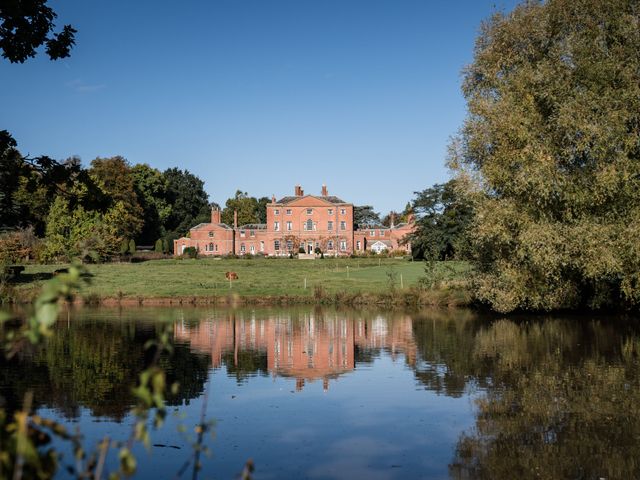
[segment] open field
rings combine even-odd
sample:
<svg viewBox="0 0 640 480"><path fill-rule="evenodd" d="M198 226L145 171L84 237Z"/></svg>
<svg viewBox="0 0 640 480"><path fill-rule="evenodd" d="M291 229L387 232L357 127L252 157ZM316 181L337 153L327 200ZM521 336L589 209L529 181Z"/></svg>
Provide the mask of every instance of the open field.
<svg viewBox="0 0 640 480"><path fill-rule="evenodd" d="M141 263L122 263L87 265L90 276L89 283L81 288L81 296L85 298L146 299L180 297L217 297L235 295L246 298L273 297L317 297L321 288L323 295L387 294L394 290L401 291L417 285L420 278L425 276L424 263L390 258L347 258L315 260L277 259L173 259L149 261ZM18 294L26 294L38 288L44 280L51 277L53 271L65 267L60 265L31 265L26 268L15 286ZM453 280L460 279L469 268L466 262L443 262L437 266L446 277ZM238 273L238 280L230 282L224 277L227 270Z"/></svg>

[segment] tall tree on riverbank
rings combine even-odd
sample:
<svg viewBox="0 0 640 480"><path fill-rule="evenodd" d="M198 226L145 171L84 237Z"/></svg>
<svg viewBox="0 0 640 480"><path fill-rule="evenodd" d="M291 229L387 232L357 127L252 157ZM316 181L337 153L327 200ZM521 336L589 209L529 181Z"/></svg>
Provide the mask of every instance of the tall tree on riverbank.
<svg viewBox="0 0 640 480"><path fill-rule="evenodd" d="M550 0L545 2L527 1L507 15L497 14L484 24L476 44L474 61L465 72L463 90L470 111L459 138L453 143L450 164L457 171L460 184L466 184L477 213L472 236L477 257L477 297L502 312L518 309L544 310L585 306L640 306L640 54L640 11L637 0Z"/></svg>

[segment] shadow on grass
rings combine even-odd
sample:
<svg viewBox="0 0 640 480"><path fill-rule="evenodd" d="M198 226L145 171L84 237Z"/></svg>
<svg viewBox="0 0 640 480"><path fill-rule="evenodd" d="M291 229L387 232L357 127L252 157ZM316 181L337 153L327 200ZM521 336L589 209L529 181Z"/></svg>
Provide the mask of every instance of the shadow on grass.
<svg viewBox="0 0 640 480"><path fill-rule="evenodd" d="M45 281L50 279L55 276L53 272L39 272L37 273L21 273L14 277L9 279L9 283L18 285L21 284L29 284L35 282ZM81 275L84 278L90 278L95 276L90 273L86 272Z"/></svg>

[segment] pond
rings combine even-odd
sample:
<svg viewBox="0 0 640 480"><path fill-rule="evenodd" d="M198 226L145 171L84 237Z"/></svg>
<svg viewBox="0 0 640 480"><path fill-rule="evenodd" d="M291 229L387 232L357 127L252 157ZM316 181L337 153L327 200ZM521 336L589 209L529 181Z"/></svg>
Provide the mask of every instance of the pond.
<svg viewBox="0 0 640 480"><path fill-rule="evenodd" d="M463 310L427 310L419 312L341 310L318 308L256 309L192 308L77 309L64 313L46 347L22 351L10 361L0 360L0 400L10 412L20 407L26 392L32 391L37 413L83 431L87 448L93 448L104 436L125 441L131 433L133 397L131 389L150 356L144 345L164 328L170 328L174 352L160 360L170 382L179 381L179 392L168 399L170 415L162 428L151 433L151 449L137 448L138 478L192 478L194 429L203 419L213 427L205 442L212 455L203 457L198 478L236 478L249 458L255 463L255 478L366 479L424 478L607 478L640 478L640 331L636 319L588 316L489 317ZM110 471L118 461L113 454L107 461ZM61 466L71 463L70 452L66 451Z"/></svg>

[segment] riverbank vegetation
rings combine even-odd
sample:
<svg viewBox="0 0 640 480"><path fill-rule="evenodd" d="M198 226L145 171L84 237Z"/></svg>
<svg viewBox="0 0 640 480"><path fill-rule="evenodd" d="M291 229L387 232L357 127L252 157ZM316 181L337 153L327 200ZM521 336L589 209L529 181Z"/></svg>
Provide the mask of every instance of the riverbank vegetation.
<svg viewBox="0 0 640 480"><path fill-rule="evenodd" d="M86 303L162 304L175 303L280 303L357 304L396 303L456 305L469 303L464 278L470 267L467 262L439 262L428 276L436 284L425 286L425 264L404 259L384 258L345 258L314 260L253 258L241 259L206 259L177 259L155 260L137 264L127 263L92 264L85 266L89 282L81 286L79 297ZM4 294L6 299L17 303L28 301L34 297L44 281L67 266L66 265L29 265L11 284L11 291ZM226 272L235 272L238 278L234 280L227 279Z"/></svg>

